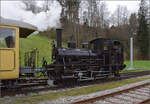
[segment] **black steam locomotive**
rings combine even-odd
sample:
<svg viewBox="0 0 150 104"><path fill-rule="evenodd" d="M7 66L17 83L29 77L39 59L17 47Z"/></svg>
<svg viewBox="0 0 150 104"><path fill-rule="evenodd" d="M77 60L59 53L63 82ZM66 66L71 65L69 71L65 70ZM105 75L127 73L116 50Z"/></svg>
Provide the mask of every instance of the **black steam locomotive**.
<svg viewBox="0 0 150 104"><path fill-rule="evenodd" d="M120 41L116 40L107 39L103 38L99 38L89 41L88 44L85 44L85 42L82 46L82 49L77 49L76 46L75 42L72 41L68 42L68 48L62 48L62 33L61 35L62 30L60 29L56 29L57 35L57 48L54 43L53 45L52 56L52 61L53 63L49 65L45 65L45 67L47 70L48 76L50 81L54 81L58 83L62 83L64 80L65 79L70 79L82 81L87 80L93 80L101 78L106 78L111 75L113 75L117 77L120 77L119 72L125 68L125 66L123 56L123 45Z"/></svg>

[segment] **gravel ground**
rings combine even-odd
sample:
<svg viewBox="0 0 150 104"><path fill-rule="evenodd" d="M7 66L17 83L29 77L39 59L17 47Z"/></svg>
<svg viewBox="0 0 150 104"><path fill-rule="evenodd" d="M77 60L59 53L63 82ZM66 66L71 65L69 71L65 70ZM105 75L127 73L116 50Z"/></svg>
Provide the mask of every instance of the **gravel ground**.
<svg viewBox="0 0 150 104"><path fill-rule="evenodd" d="M145 98L143 97L142 97L139 95L131 93L127 93L129 94L123 94L126 96L130 96L143 100Z"/></svg>
<svg viewBox="0 0 150 104"><path fill-rule="evenodd" d="M105 99L101 100L104 102L104 101L108 102L112 102L116 104L118 104L119 101L119 104L135 104L142 101L143 100L149 98L150 95L148 96L142 96L146 94L145 93L147 94L145 95L150 94L150 91L149 87L145 86L147 87L145 87L139 89L135 89L135 90L123 93L119 94L121 95L112 96L114 97L109 97ZM97 103L102 104L104 104L100 101L97 101L92 104L99 104ZM133 93L137 92L140 91L140 95L136 94ZM143 91L144 88L145 91Z"/></svg>
<svg viewBox="0 0 150 104"><path fill-rule="evenodd" d="M122 89L131 87L137 85L142 84L148 82L150 82L150 80L147 80L133 84L128 85L121 87L116 88L107 90L94 93L86 95L76 96L69 96L62 98L57 99L52 101L42 101L36 104L68 104L72 102L81 100L94 97L105 94L120 90ZM19 98L23 98L27 96L28 97L36 95L37 95L41 94L39 95L50 93L60 92L65 91L69 91L75 89L85 88L91 86L94 86L92 85L88 85L90 86L85 86L72 88L69 88L57 90L43 91L42 91L38 93L31 93L27 95L24 95L22 94L11 97L5 96L7 97L1 98L0 99L0 104L11 104L12 101L14 101ZM103 101L100 102L104 102L101 104L110 104L110 103ZM28 103L20 103L23 104L30 104ZM139 78L143 78L141 77L136 77ZM96 103L94 104L98 104L100 103ZM131 79L133 79L132 77ZM97 85L96 83L95 85Z"/></svg>
<svg viewBox="0 0 150 104"><path fill-rule="evenodd" d="M92 104L112 104L110 102L102 101L98 101L94 103ZM122 104L124 104L123 102ZM127 104L127 103L126 102L126 104Z"/></svg>
<svg viewBox="0 0 150 104"><path fill-rule="evenodd" d="M50 93L63 92L72 90L76 89L85 88L90 86L94 86L93 85L90 85L86 86L81 86L83 87L78 86L73 88L68 88L56 90L43 91L36 93L30 93L28 94L29 95L19 94L15 96L5 96L4 98L0 98L0 104L11 104L11 102L19 98L23 98L37 95L41 95ZM52 104L48 101L43 101L45 102L41 102L38 104ZM20 103L23 104L30 104L28 103ZM55 103L58 104L62 104L60 103ZM95 83L94 85L96 85Z"/></svg>
<svg viewBox="0 0 150 104"><path fill-rule="evenodd" d="M150 82L150 80L144 80L146 81L139 82L132 84L131 84L124 86L112 89L107 90L94 93L86 95L76 96L69 96L62 98L60 98L56 100L50 101L46 101L40 102L37 104L68 104L72 102L79 101L85 99L94 97L99 96L101 95L110 93L120 90L127 88L128 88L138 85L143 84L149 82ZM125 103L120 103L122 104L126 104L129 102L123 102ZM101 104L106 104L104 103L108 104L110 103L106 102ZM137 99L133 99L133 101L135 100Z"/></svg>

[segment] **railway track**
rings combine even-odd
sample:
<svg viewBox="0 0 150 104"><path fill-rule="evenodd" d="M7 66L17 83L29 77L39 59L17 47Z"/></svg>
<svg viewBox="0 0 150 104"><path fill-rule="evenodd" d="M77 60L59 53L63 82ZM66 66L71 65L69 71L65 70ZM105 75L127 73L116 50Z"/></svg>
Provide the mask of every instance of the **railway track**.
<svg viewBox="0 0 150 104"><path fill-rule="evenodd" d="M103 79L92 81L86 81L77 83L74 85L72 85L68 84L70 85L60 86L50 86L46 85L46 81L44 79L42 84L41 80L40 79L40 83L34 83L26 84L22 84L22 86L16 89L10 89L4 88L0 88L1 90L1 97L8 96L14 96L19 94L23 94L26 95L30 93L37 93L41 91L54 90L62 89L67 88L73 88L79 86L84 86L96 84L101 84L110 82L119 80L123 80L136 77L140 76L149 75L150 75L150 71L143 71L139 72L134 72L126 73L122 73L120 78L116 78L112 77L112 78Z"/></svg>
<svg viewBox="0 0 150 104"><path fill-rule="evenodd" d="M138 85L133 86L129 88L122 89L117 91L102 95L94 97L95 98L91 98L79 101L71 103L72 104L150 104L150 82L146 82L146 83Z"/></svg>

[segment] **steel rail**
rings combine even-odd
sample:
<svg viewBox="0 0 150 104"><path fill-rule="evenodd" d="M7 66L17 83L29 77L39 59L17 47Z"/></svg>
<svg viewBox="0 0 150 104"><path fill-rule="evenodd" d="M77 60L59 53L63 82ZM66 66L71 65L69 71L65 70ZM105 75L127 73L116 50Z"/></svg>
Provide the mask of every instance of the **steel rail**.
<svg viewBox="0 0 150 104"><path fill-rule="evenodd" d="M113 97L115 95L121 94L121 93L130 91L131 90L137 89L145 86L150 85L150 82L145 83L140 85L137 85L133 87L128 88L121 90L106 94L102 95L87 99L75 102L71 103L72 104L83 104L92 103L99 100L109 97ZM150 98L149 98L145 100L144 100L139 103L136 104L145 104L145 103L150 101Z"/></svg>
<svg viewBox="0 0 150 104"><path fill-rule="evenodd" d="M150 98L148 98L138 103L139 104L150 104Z"/></svg>

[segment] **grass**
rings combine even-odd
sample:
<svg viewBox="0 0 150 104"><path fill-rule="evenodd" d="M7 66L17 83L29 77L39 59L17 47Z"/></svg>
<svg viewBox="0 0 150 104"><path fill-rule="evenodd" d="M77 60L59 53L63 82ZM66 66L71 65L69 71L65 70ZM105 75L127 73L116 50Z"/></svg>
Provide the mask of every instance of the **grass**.
<svg viewBox="0 0 150 104"><path fill-rule="evenodd" d="M137 82L146 80L150 78L150 77L142 77L144 78L139 78L127 80L120 81L107 83L103 84L96 85L84 88L77 89L68 91L64 91L53 93L45 94L41 95L37 95L30 97L28 97L17 99L11 104L15 104L26 103L33 104L37 104L37 102L47 100L51 101L52 100L68 96L74 96L85 95L99 91L101 91L114 88L119 87L125 85L132 84L130 83L135 83Z"/></svg>
<svg viewBox="0 0 150 104"><path fill-rule="evenodd" d="M150 61L146 60L136 60L135 62L134 60L133 66L134 70L125 70L120 73L129 72L134 72L141 71L150 70ZM130 61L125 61L126 67L125 69L128 69L130 66Z"/></svg>
<svg viewBox="0 0 150 104"><path fill-rule="evenodd" d="M135 68L147 69L150 68L150 61L145 60L141 60L137 61L138 60L134 61L133 66ZM130 61L125 61L125 64L128 66L125 68L129 68L130 66Z"/></svg>
<svg viewBox="0 0 150 104"><path fill-rule="evenodd" d="M52 41L44 37L42 37L38 35L31 35L27 38L20 38L20 50L21 62L21 66L24 66L24 53L34 49L35 48L37 48L38 49L40 54L39 59L40 63L39 63L41 67L42 62L41 64L42 58L46 56L47 61L49 58L50 60L51 53L52 52L47 50L51 50L51 48L50 44Z"/></svg>

